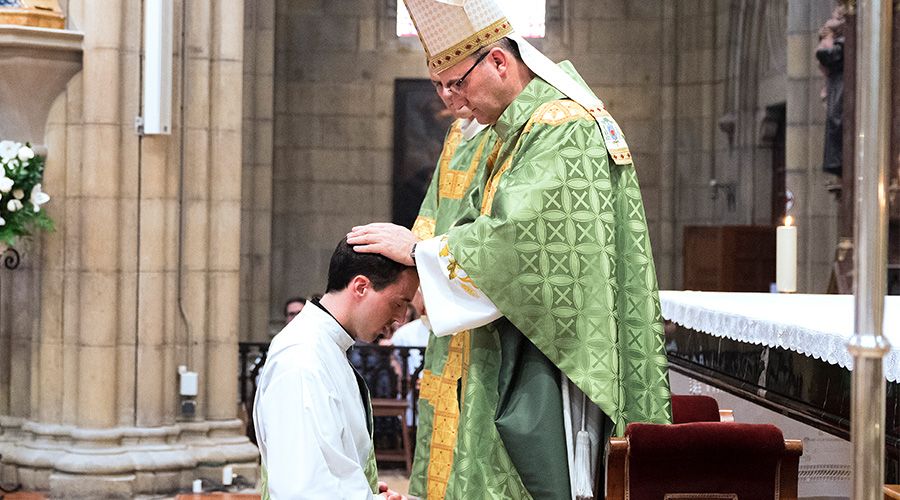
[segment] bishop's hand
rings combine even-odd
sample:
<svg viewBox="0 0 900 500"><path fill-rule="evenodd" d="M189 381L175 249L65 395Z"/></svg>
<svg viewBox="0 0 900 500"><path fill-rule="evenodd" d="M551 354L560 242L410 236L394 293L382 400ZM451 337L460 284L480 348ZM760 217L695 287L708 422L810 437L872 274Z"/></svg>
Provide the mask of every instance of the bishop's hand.
<svg viewBox="0 0 900 500"><path fill-rule="evenodd" d="M389 223L372 223L366 225L353 227L351 231L347 236L347 240L350 245L354 245L354 250L363 253L378 253L399 263L409 266L414 266L415 262L411 254L413 247L418 240L410 230L401 226Z"/></svg>

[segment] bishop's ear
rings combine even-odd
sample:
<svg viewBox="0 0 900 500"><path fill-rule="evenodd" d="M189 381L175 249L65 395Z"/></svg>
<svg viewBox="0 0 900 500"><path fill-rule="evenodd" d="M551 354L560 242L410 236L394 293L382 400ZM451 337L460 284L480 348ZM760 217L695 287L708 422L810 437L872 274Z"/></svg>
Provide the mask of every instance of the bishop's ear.
<svg viewBox="0 0 900 500"><path fill-rule="evenodd" d="M510 54L498 47L494 47L491 51L488 57L493 65L495 66L498 73L501 77L505 77L509 71Z"/></svg>

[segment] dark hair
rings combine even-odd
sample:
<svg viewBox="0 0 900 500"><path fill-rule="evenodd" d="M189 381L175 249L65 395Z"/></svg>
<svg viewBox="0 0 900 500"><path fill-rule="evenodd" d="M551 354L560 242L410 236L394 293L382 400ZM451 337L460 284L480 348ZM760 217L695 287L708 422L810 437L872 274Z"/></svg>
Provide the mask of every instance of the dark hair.
<svg viewBox="0 0 900 500"><path fill-rule="evenodd" d="M284 304L283 310L285 315L289 314L288 313L287 309L289 304L293 303L298 302L305 305L307 301L308 300L302 297L292 297L287 300Z"/></svg>
<svg viewBox="0 0 900 500"><path fill-rule="evenodd" d="M391 260L379 254L371 253L357 253L344 237L338 244L330 260L326 293L344 290L355 276L362 275L371 280L374 290L380 290L397 281L400 273L409 267Z"/></svg>
<svg viewBox="0 0 900 500"><path fill-rule="evenodd" d="M488 52L494 48L500 48L509 52L518 60L522 61L521 53L517 44L506 36L504 38L485 46L473 53L471 57L476 58L480 57L484 53Z"/></svg>

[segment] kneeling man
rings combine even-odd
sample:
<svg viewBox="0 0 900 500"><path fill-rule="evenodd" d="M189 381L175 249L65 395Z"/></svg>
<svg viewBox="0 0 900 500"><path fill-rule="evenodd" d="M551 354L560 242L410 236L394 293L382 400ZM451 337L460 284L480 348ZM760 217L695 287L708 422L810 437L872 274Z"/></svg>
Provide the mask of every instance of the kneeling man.
<svg viewBox="0 0 900 500"><path fill-rule="evenodd" d="M372 442L372 417L368 391L362 378L349 363L346 354L356 339L371 342L382 328L402 319L418 288L418 277L414 269L375 254L356 253L344 239L338 245L331 259L326 294L318 301L311 301L271 342L266 363L260 375L253 415L266 481L263 487L263 498L293 499L304 498L370 498L379 491L385 492L387 486L378 484ZM395 492L386 492L388 498L400 498Z"/></svg>

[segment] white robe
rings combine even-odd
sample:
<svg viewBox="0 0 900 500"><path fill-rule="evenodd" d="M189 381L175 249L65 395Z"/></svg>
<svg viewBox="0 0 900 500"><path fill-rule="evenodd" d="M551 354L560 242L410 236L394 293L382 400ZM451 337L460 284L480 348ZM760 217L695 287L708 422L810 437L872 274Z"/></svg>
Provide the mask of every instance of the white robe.
<svg viewBox="0 0 900 500"><path fill-rule="evenodd" d="M366 415L356 377L345 355L354 341L332 316L313 304L308 304L271 342L266 363L260 375L253 415L262 461L267 470L269 493L273 499L330 498L364 499L373 497L364 469L372 446Z"/></svg>

